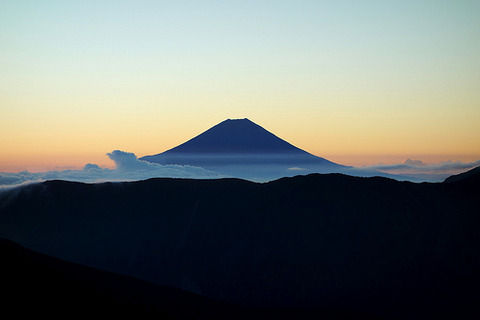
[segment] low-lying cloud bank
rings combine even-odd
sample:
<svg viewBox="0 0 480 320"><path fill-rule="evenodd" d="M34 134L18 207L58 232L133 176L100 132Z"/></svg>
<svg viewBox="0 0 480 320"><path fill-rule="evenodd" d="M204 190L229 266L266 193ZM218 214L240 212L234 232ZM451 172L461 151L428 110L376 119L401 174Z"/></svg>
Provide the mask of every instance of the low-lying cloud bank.
<svg viewBox="0 0 480 320"><path fill-rule="evenodd" d="M417 182L427 181L432 182L440 182L452 174L457 174L471 169L480 165L480 160L466 163L450 161L434 164L427 164L419 160L413 160L409 159L399 164L382 164L373 166L357 167L351 167L335 171L318 168L306 168L296 167L286 168L266 165L244 168L239 168L238 172L231 171L228 175L218 173L199 167L183 165L162 165L138 159L135 154L116 150L106 155L115 162L115 169L102 168L95 164L86 164L82 170L64 170L33 173L26 171L11 173L0 172L0 190L31 183L57 179L62 180L85 182L126 181L140 180L157 177L186 178L192 178L201 179L205 178L238 177L260 182L272 180L287 176L302 175L313 173L326 173L337 172L355 176L369 177L374 176L381 176L401 180Z"/></svg>
<svg viewBox="0 0 480 320"><path fill-rule="evenodd" d="M440 182L452 175L461 173L474 168L480 166L480 160L471 162L449 161L431 164L424 163L420 160L407 159L405 162L397 164L381 164L372 166L358 167L352 169L360 174L363 171L377 172L379 175L383 175L400 180L407 180L417 182L427 181L430 182Z"/></svg>
<svg viewBox="0 0 480 320"><path fill-rule="evenodd" d="M162 165L139 160L134 153L124 152L119 150L115 150L106 155L115 162L115 169L102 168L95 164L86 164L82 170L72 170L50 171L34 173L26 171L12 173L4 172L0 172L0 188L9 188L34 182L38 182L58 179L63 180L85 182L125 181L141 180L156 177L187 178L219 178L220 176L213 172L199 167L176 165Z"/></svg>
<svg viewBox="0 0 480 320"><path fill-rule="evenodd" d="M407 159L405 162L396 164L381 164L369 166L357 167L348 167L343 169L339 169L335 172L354 176L367 177L380 176L394 179L402 181L423 182L441 182L449 176L461 173L480 166L480 160L471 162L447 161L438 163L430 164L425 163L420 160ZM289 176L300 174L306 174L318 172L321 173L331 173L312 168L293 167L288 168Z"/></svg>
<svg viewBox="0 0 480 320"><path fill-rule="evenodd" d="M475 167L480 166L480 160L472 162L449 161L433 164L427 164L419 160L415 160L407 159L404 163L398 164L380 165L365 167L364 168L368 169L372 169L380 171L390 172L413 173L456 173L460 171L471 169Z"/></svg>

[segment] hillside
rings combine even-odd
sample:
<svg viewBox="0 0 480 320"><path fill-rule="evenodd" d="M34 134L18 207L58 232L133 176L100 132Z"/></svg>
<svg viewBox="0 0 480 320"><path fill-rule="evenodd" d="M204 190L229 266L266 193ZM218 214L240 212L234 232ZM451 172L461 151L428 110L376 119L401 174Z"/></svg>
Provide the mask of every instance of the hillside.
<svg viewBox="0 0 480 320"><path fill-rule="evenodd" d="M3 193L0 197L0 236L14 241L36 251L88 266L132 276L156 284L179 288L225 302L263 308L284 306L308 308L331 308L388 317L411 318L449 314L469 316L479 299L480 238L478 231L480 224L477 206L478 185L457 183L417 184L381 178L360 178L336 174L299 176L261 184L235 179L208 180L158 179L126 183L87 184L59 181L50 181Z"/></svg>

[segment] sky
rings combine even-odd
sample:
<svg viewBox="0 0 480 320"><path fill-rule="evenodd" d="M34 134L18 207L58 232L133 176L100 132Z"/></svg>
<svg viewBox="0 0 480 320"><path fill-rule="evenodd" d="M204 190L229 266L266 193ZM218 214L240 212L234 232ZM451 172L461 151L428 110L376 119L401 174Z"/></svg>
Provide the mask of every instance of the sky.
<svg viewBox="0 0 480 320"><path fill-rule="evenodd" d="M480 157L480 1L198 1L45 1L0 0L0 172L79 169L89 162L112 168L116 164L104 154L116 149L128 151L140 156L160 153L185 141L227 118L248 118L291 143L314 154L342 164L360 166L398 163L411 159L431 163L447 161L478 161Z"/></svg>

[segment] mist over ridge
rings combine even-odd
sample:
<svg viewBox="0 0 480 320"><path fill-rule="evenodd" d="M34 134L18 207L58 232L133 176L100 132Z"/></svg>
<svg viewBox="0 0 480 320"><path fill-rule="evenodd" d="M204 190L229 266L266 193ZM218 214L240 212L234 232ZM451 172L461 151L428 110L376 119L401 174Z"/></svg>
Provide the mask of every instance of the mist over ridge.
<svg viewBox="0 0 480 320"><path fill-rule="evenodd" d="M38 182L49 180L62 180L84 182L127 181L142 180L154 177L189 178L217 178L222 177L217 174L203 168L185 165L162 165L139 160L135 154L118 150L114 150L106 154L115 164L115 169L103 168L95 164L89 163L79 170L66 170L39 172L34 173L26 171L16 173L0 172L0 188L7 188L29 183Z"/></svg>
<svg viewBox="0 0 480 320"><path fill-rule="evenodd" d="M321 173L342 173L355 176L381 176L395 179L419 182L423 181L440 182L450 175L480 165L480 160L472 163L452 162L451 161L437 164L426 164L419 160L408 159L403 163L397 164L357 167L348 166L336 163L303 150L280 138L247 118L241 119L227 119L185 142L175 147L155 155L145 156L139 159L161 164L178 164L199 166L216 172L223 175L258 181L267 181L300 174Z"/></svg>
<svg viewBox="0 0 480 320"><path fill-rule="evenodd" d="M230 177L240 178L260 182L269 181L285 177L315 173L341 173L354 176L366 177L379 176L415 182L439 182L452 175L480 165L480 160L468 163L450 161L434 164L426 164L419 160L407 159L404 163L359 167L351 167L336 163L303 150L280 138L245 117L244 119L227 119L180 145L155 155L138 158L134 153L117 150L105 154L116 164L114 169L104 168L92 163L88 163L80 170L54 170L42 172L0 172L0 189L9 188L20 185L48 180L63 180L84 182L125 181L140 180L157 177L186 178L196 178L200 179Z"/></svg>

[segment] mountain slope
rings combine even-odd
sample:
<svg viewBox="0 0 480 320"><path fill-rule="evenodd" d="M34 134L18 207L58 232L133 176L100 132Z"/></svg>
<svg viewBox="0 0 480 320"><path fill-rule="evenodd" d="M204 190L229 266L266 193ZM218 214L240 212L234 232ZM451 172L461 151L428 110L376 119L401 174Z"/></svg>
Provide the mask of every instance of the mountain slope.
<svg viewBox="0 0 480 320"><path fill-rule="evenodd" d="M266 153L278 154L287 153L306 154L306 152L281 139L248 119L228 119L218 124L199 135L180 145L164 152L164 154L185 153L230 153L234 154L255 153Z"/></svg>
<svg viewBox="0 0 480 320"><path fill-rule="evenodd" d="M163 319L208 319L227 316L227 310L236 311L242 311L232 306L221 304L199 296L176 289L159 286L129 277L98 270L71 263L33 252L7 240L0 239L0 250L2 261L0 268L0 280L2 284L2 312L25 316L34 311L38 315L42 315L70 317L82 315L135 316L154 315Z"/></svg>
<svg viewBox="0 0 480 320"><path fill-rule="evenodd" d="M444 183L455 183L460 182L464 184L471 184L476 185L480 184L480 167L476 167L466 172L451 176L446 179L445 179Z"/></svg>
<svg viewBox="0 0 480 320"><path fill-rule="evenodd" d="M280 177L289 175L287 169L293 167L310 167L319 172L329 172L346 167L313 155L294 146L271 133L260 126L247 119L228 119L218 124L201 134L178 146L157 155L141 157L142 160L164 164L174 164L200 166L227 175L249 179L252 172L263 178L262 174L266 177Z"/></svg>
<svg viewBox="0 0 480 320"><path fill-rule="evenodd" d="M339 310L318 309L258 308L250 308L223 303L180 290L156 285L130 277L103 271L64 261L29 250L5 239L0 239L0 251L2 259L0 266L0 281L2 285L2 298L1 302L3 314L13 314L17 316L47 316L51 318L70 318L98 316L133 317L133 318L154 317L160 319L282 319L357 319L361 318L372 319L371 314L350 313Z"/></svg>
<svg viewBox="0 0 480 320"><path fill-rule="evenodd" d="M70 261L132 276L159 284L180 288L216 299L250 306L273 307L281 306L327 308L367 313L388 318L421 318L449 314L468 318L479 299L480 242L477 192L480 185L465 185L461 183L416 184L381 178L360 178L334 174L293 177L262 184L234 179L209 180L157 179L127 183L84 184L60 181L51 181L5 192L0 195L0 235L32 249Z"/></svg>

